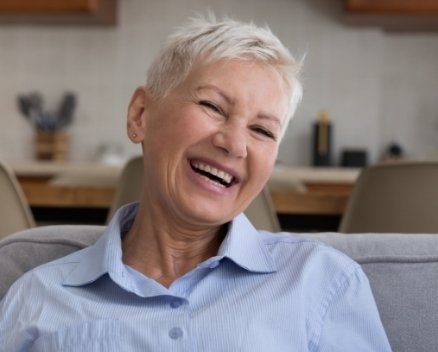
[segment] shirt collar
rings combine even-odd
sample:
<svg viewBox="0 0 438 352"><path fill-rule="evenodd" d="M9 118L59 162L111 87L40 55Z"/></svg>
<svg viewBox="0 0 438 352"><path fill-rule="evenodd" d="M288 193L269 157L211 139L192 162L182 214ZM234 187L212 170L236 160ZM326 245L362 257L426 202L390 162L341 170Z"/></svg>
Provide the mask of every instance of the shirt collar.
<svg viewBox="0 0 438 352"><path fill-rule="evenodd" d="M139 204L133 203L121 207L116 213L102 235L95 244L78 253L78 264L74 270L67 276L63 283L65 285L78 286L87 284L93 282L105 274L109 274L113 280L118 281L118 278L123 278L126 270L125 266L122 261L122 255L121 238L122 234L128 231L133 221Z"/></svg>
<svg viewBox="0 0 438 352"><path fill-rule="evenodd" d="M244 214L239 214L230 224L228 232L218 251L218 256L228 258L244 269L254 272L266 273L273 272L277 270L274 260L263 241L261 233L257 230L254 227Z"/></svg>
<svg viewBox="0 0 438 352"><path fill-rule="evenodd" d="M102 235L95 244L78 253L78 264L62 283L69 286L79 286L93 282L103 275L108 274L112 280L125 287L128 283L126 272L126 267L122 261L121 235L129 229L133 221L139 205L134 203L124 206L118 210ZM245 215L241 214L230 222L227 235L221 245L215 260L227 258L239 266L246 270L258 273L267 273L276 271L276 267L273 259L263 242L261 233L255 229ZM214 259L211 258L205 262L210 262Z"/></svg>

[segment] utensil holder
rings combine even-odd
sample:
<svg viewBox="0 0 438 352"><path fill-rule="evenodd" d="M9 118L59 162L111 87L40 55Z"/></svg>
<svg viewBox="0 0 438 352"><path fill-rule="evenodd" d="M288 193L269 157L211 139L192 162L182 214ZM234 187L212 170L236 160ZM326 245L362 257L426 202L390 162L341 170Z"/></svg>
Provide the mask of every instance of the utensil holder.
<svg viewBox="0 0 438 352"><path fill-rule="evenodd" d="M66 132L58 131L37 131L35 135L34 145L35 149L35 155L36 159L40 160L55 161L64 161L68 158L70 143L69 136Z"/></svg>

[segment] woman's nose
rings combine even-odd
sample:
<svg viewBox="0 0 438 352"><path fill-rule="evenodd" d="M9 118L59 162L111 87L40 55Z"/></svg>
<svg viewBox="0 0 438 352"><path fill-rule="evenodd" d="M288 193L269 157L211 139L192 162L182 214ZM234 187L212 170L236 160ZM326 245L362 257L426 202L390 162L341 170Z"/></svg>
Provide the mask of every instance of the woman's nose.
<svg viewBox="0 0 438 352"><path fill-rule="evenodd" d="M247 154L247 137L243 128L239 126L233 125L227 125L229 126L224 126L218 131L217 131L213 137L213 142L214 146L224 151L230 156L238 158L246 158Z"/></svg>

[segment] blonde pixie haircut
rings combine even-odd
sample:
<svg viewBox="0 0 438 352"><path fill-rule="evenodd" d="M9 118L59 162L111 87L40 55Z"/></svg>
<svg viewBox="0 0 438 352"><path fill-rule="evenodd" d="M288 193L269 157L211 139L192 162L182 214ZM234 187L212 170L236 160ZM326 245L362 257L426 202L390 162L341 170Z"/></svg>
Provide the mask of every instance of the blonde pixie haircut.
<svg viewBox="0 0 438 352"><path fill-rule="evenodd" d="M268 27L262 28L250 23L243 23L227 18L219 21L210 13L206 16L199 15L189 19L187 23L170 36L158 56L151 65L148 72L146 85L156 99L160 99L187 78L195 62L211 63L224 59L236 59L260 62L272 67L282 78L289 96L289 108L283 128L283 133L302 98L302 86L298 78L301 62L296 61L289 51L271 31Z"/></svg>

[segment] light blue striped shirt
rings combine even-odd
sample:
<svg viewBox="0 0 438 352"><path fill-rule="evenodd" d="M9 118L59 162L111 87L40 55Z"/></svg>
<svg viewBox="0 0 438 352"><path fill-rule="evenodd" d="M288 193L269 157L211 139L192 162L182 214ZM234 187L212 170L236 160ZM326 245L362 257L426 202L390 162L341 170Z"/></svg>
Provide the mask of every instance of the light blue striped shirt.
<svg viewBox="0 0 438 352"><path fill-rule="evenodd" d="M0 309L0 350L9 352L22 351L44 352L141 351L227 351L269 352L292 351L334 351L338 352L391 351L367 280L360 266L343 254L318 242L286 234L275 235L255 230L243 214L233 220L217 255L207 260L166 288L122 263L121 236L130 226L136 211L136 205L129 205L118 212L100 239L92 246L32 270L14 284L2 302Z"/></svg>

